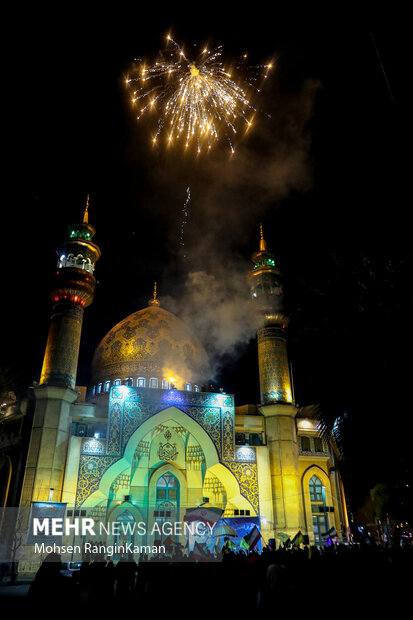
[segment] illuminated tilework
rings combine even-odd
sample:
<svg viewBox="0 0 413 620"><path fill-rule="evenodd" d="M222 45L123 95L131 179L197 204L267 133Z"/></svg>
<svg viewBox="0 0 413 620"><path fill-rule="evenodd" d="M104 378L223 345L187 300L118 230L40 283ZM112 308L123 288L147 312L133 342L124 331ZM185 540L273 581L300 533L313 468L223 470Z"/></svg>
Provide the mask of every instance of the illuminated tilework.
<svg viewBox="0 0 413 620"><path fill-rule="evenodd" d="M137 388L122 386L112 389L110 396L107 453L112 454L122 454L125 447L131 436L141 424L154 415L168 406L175 406L192 418L208 433L214 443L221 458L233 458L234 452L234 415L233 398L225 394L198 393L184 391Z"/></svg>
<svg viewBox="0 0 413 620"><path fill-rule="evenodd" d="M87 454L105 454L105 441L99 439L93 438L89 438L82 441L82 453Z"/></svg>
<svg viewBox="0 0 413 620"><path fill-rule="evenodd" d="M92 493L98 490L100 481L103 475L108 468L118 460L118 457L114 456L102 456L98 455L94 456L85 455L81 455L80 459L78 481L76 495L76 507L80 506Z"/></svg>
<svg viewBox="0 0 413 620"><path fill-rule="evenodd" d="M107 456L81 456L76 502L78 506L98 488L101 477L110 465L119 460L130 437L141 424L167 406L175 406L197 422L208 434L216 446L221 462L234 474L240 486L241 493L251 504L258 514L259 509L258 498L257 468L255 462L243 462L236 457L234 450L234 415L233 400L231 396L219 394L167 391L154 389L150 390L121 386L112 390L109 406L109 415L107 449ZM141 441L135 452L131 471L135 471L141 456L149 454L149 443ZM188 452L190 462L202 459L201 453ZM165 431L166 427L160 425L159 432Z"/></svg>
<svg viewBox="0 0 413 620"><path fill-rule="evenodd" d="M227 461L223 463L235 476L240 486L241 495L245 497L251 504L256 512L257 516L259 513L259 503L258 482L257 467L256 463L242 463L234 461Z"/></svg>
<svg viewBox="0 0 413 620"><path fill-rule="evenodd" d="M288 360L285 339L281 336L279 327L269 327L258 330L258 350L260 381L261 403L266 404L277 402L292 402L292 396Z"/></svg>
<svg viewBox="0 0 413 620"><path fill-rule="evenodd" d="M247 446L238 446L235 450L235 460L241 462L256 462L256 453L255 448Z"/></svg>

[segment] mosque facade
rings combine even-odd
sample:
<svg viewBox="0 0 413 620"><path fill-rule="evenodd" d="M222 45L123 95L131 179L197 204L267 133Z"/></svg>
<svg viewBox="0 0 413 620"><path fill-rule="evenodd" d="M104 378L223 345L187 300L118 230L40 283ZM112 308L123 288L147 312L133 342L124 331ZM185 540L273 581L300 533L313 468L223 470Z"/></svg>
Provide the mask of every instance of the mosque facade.
<svg viewBox="0 0 413 620"><path fill-rule="evenodd" d="M294 536L300 531L312 543L322 543L324 534L334 528L340 538L348 526L344 488L338 469L340 454L333 437L324 437L315 421L295 405L287 351L286 329L289 321L283 309L282 275L261 233L259 250L252 256L253 268L248 275L252 303L261 323L257 334L260 387L260 404L236 406L233 395L208 391L209 359L198 337L176 316L160 306L156 289L149 304L114 326L98 345L92 360L91 384L88 388L75 385L84 310L92 303L96 282L94 272L101 251L94 242L95 228L89 222L87 206L82 222L69 228L66 241L61 245L51 299L53 306L40 383L34 388L35 406L19 505L27 507L38 502L62 504L68 516L86 515L102 522L146 522L147 533L135 536L134 544L153 544L150 533L153 524L168 521L183 521L188 508L221 508L224 519L239 519L259 526L263 544ZM19 570L30 573L31 567L28 560Z"/></svg>

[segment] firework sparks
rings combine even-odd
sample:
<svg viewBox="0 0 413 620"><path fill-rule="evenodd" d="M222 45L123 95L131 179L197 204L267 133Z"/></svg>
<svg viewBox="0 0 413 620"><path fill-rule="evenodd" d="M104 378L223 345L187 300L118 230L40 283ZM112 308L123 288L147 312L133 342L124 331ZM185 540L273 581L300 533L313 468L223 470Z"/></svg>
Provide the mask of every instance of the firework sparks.
<svg viewBox="0 0 413 620"><path fill-rule="evenodd" d="M185 225L186 227L189 211L189 205L191 197L190 187L188 186L186 193L186 198L182 210L182 214L180 230L180 240L179 242L183 252L183 258L186 259L185 248Z"/></svg>
<svg viewBox="0 0 413 620"><path fill-rule="evenodd" d="M241 86L242 71L239 66L234 69L241 75L235 79L222 61L222 46L212 50L204 49L195 60L189 59L182 48L168 35L169 49L161 53L159 60L149 67L141 64L134 75L126 80L129 87L139 86L132 94L132 102L139 107L138 119L151 110L158 113L158 126L152 140L154 145L158 143L163 134L168 145L178 141L187 148L194 143L199 153L202 147L209 149L221 138L227 138L233 153L233 139L241 120L247 130L252 124L252 117L255 110L248 97L246 91L249 85L258 91L253 82L257 77L243 78L245 88ZM265 70L265 78L272 65L264 65L256 69Z"/></svg>

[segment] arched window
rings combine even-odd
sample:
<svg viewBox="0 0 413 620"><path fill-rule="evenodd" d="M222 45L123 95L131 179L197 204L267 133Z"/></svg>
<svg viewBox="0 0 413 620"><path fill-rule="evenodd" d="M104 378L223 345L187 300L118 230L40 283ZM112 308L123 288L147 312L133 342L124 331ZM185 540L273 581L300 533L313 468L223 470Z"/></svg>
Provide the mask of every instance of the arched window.
<svg viewBox="0 0 413 620"><path fill-rule="evenodd" d="M97 392L99 395L102 391L102 383L100 382L97 386Z"/></svg>
<svg viewBox="0 0 413 620"><path fill-rule="evenodd" d="M119 378L117 379L115 379L113 384L115 385L113 386L120 386L121 384L121 379Z"/></svg>
<svg viewBox="0 0 413 620"><path fill-rule="evenodd" d="M177 500L178 481L172 474L168 473L158 479L156 490L156 500Z"/></svg>
<svg viewBox="0 0 413 620"><path fill-rule="evenodd" d="M192 387L190 383L186 383L185 386L185 390L187 391L191 391Z"/></svg>
<svg viewBox="0 0 413 620"><path fill-rule="evenodd" d="M322 490L323 486L321 480L315 475L313 475L310 480L309 483L310 493L310 497L311 501L315 502L319 502L323 501L323 495Z"/></svg>
<svg viewBox="0 0 413 620"><path fill-rule="evenodd" d="M308 452L311 451L311 447L310 438L306 436L301 436L301 447L302 451Z"/></svg>
<svg viewBox="0 0 413 620"><path fill-rule="evenodd" d="M137 379L136 386L139 387L145 387L146 385L146 379L143 377L138 377Z"/></svg>
<svg viewBox="0 0 413 620"><path fill-rule="evenodd" d="M158 379L153 377L149 379L149 387L152 388L158 388Z"/></svg>
<svg viewBox="0 0 413 620"><path fill-rule="evenodd" d="M129 387L133 386L133 378L131 377L126 377L124 381L124 385L129 386Z"/></svg>
<svg viewBox="0 0 413 620"><path fill-rule="evenodd" d="M107 380L104 385L104 390L105 392L109 392L110 388L110 380Z"/></svg>
<svg viewBox="0 0 413 620"><path fill-rule="evenodd" d="M325 508L325 500L322 482L318 476L313 475L309 482L313 530L314 538L315 542L325 542L324 534L329 530L329 523Z"/></svg>
<svg viewBox="0 0 413 620"><path fill-rule="evenodd" d="M162 380L162 389L170 389L170 385L169 381L165 380Z"/></svg>
<svg viewBox="0 0 413 620"><path fill-rule="evenodd" d="M154 516L157 523L161 527L162 523L166 521L177 521L179 513L179 482L169 471L159 478L156 485L156 508L154 512ZM167 538L163 534L162 539Z"/></svg>
<svg viewBox="0 0 413 620"><path fill-rule="evenodd" d="M68 266L68 267L74 264L74 255L71 253L69 253L66 259L62 261L62 266Z"/></svg>
<svg viewBox="0 0 413 620"><path fill-rule="evenodd" d="M91 389L92 395L95 395L96 393L96 387L94 384Z"/></svg>
<svg viewBox="0 0 413 620"><path fill-rule="evenodd" d="M200 389L198 385L194 385L194 390L195 392L199 392L200 390Z"/></svg>

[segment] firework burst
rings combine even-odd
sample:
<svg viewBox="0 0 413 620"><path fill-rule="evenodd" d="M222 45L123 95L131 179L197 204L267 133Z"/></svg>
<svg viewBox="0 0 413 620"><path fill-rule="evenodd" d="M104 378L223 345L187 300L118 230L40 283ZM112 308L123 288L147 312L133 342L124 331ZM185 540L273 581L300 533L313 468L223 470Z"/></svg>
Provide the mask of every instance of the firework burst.
<svg viewBox="0 0 413 620"><path fill-rule="evenodd" d="M153 137L153 143L157 144L163 135L167 144L178 142L187 148L194 143L199 153L202 147L209 149L220 139L227 139L231 149L234 153L234 137L241 121L248 130L252 123L252 116L255 110L247 95L248 86L259 90L253 83L264 69L264 78L272 65L255 66L256 71L246 77L244 68L239 64L235 67L236 77L223 65L221 45L211 51L205 48L195 59L189 59L182 48L168 35L169 48L161 53L159 59L152 65L147 67L142 63L133 75L126 80L127 84L132 90L131 102L139 108L138 120L151 110L156 112L158 117L157 129Z"/></svg>

